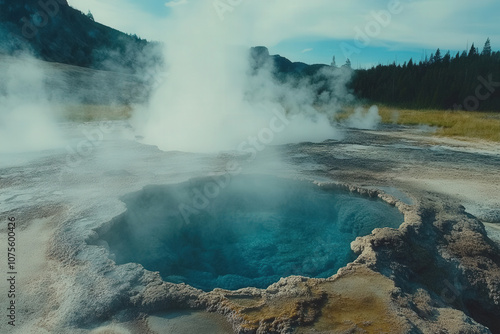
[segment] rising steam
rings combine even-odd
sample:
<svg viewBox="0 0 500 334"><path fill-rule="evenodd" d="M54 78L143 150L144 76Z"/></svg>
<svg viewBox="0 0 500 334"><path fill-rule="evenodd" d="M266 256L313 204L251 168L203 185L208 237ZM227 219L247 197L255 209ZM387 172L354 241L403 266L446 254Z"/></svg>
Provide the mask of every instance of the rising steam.
<svg viewBox="0 0 500 334"><path fill-rule="evenodd" d="M54 117L54 110L55 106L50 103L45 89L44 82L46 75L41 66L41 62L28 57L21 57L17 59L4 56L0 69L2 77L0 84L0 153L22 152L37 151L58 147L62 145L57 126Z"/></svg>
<svg viewBox="0 0 500 334"><path fill-rule="evenodd" d="M379 116L379 111L377 106L373 106L368 109L367 111L360 107L356 108L353 114L346 120L345 124L347 127L368 130L374 130L381 121L382 119L380 115Z"/></svg>
<svg viewBox="0 0 500 334"><path fill-rule="evenodd" d="M163 84L156 92L145 113L136 115L136 121L145 138L146 143L157 145L161 150L176 150L196 152L210 152L224 150L242 150L246 141L257 141L261 144L271 145L305 141L318 142L333 138L338 139L341 135L332 123L333 117L343 102L351 98L344 87L350 78L350 71L332 68L323 70L321 84L330 88L318 97L316 84L309 80L291 79L277 81L272 75L273 67L269 60L257 69L253 68L249 56L249 45L245 45L245 38L258 22L244 20L244 11L231 13L233 19L220 21L209 2L196 2L176 7L168 24L165 56L168 74ZM323 107L318 111L319 103Z"/></svg>

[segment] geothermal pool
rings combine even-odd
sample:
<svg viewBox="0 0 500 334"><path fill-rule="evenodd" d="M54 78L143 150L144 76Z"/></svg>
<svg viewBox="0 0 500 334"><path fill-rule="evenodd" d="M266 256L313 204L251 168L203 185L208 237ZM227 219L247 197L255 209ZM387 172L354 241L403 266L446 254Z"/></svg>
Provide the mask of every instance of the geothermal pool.
<svg viewBox="0 0 500 334"><path fill-rule="evenodd" d="M383 202L338 190L326 190L311 182L259 175L195 179L180 184L159 186L149 186L138 192L127 195L122 198L127 208L125 212L97 230L100 238L97 243L109 248L111 258L118 264L139 263L149 270L159 272L165 282L185 283L205 291L220 288L231 290L247 287L265 288L283 277L294 275L322 278L329 277L355 258L349 246L356 237L370 234L373 229L379 227L398 227L403 221L403 215L395 208Z"/></svg>

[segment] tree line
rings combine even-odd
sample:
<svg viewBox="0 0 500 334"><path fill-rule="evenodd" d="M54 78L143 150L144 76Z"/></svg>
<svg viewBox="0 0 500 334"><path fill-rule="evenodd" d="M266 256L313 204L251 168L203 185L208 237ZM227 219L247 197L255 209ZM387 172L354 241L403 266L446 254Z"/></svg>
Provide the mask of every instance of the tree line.
<svg viewBox="0 0 500 334"><path fill-rule="evenodd" d="M419 109L445 109L479 111L500 111L500 51L492 52L490 39L488 38L481 51L473 43L470 49L452 55L449 51L444 54L439 48L432 54L424 60L417 62L411 59L403 64L378 65L368 69L360 69L355 71L351 84L351 88L358 97L370 101L404 108Z"/></svg>

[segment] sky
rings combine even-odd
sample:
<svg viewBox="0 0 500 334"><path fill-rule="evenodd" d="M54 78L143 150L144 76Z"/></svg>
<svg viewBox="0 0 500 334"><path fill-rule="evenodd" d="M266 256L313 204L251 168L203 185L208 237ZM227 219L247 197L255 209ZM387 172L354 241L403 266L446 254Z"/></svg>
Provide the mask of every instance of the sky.
<svg viewBox="0 0 500 334"><path fill-rule="evenodd" d="M136 34L149 40L163 40L170 35L166 23L172 17L189 16L189 10L201 2L205 2L206 20L213 20L213 25L226 25L228 30L238 30L240 38L230 42L249 46L266 45L272 54L279 54L293 61L330 64L334 55L338 65L343 65L348 57L355 68L366 68L377 64L402 63L412 58L416 61L422 60L439 48L444 53L449 50L453 55L471 47L472 42L481 50L486 39L490 38L493 50L500 50L500 22L497 17L500 12L500 0L354 0L347 1L333 0L106 0L67 0L70 5L86 13L90 10L96 21L128 33ZM186 37L197 31L194 25L193 30L185 32Z"/></svg>

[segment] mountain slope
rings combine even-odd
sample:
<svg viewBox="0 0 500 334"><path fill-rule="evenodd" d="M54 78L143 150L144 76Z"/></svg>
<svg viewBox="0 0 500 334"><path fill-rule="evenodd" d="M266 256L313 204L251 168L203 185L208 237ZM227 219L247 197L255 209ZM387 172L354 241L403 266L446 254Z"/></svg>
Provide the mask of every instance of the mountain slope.
<svg viewBox="0 0 500 334"><path fill-rule="evenodd" d="M0 0L0 53L14 55L23 51L28 50L36 57L43 60L97 69L133 72L143 71L150 66L161 63L160 44L149 42L136 36L131 36L96 22L92 18L69 6L66 0Z"/></svg>

